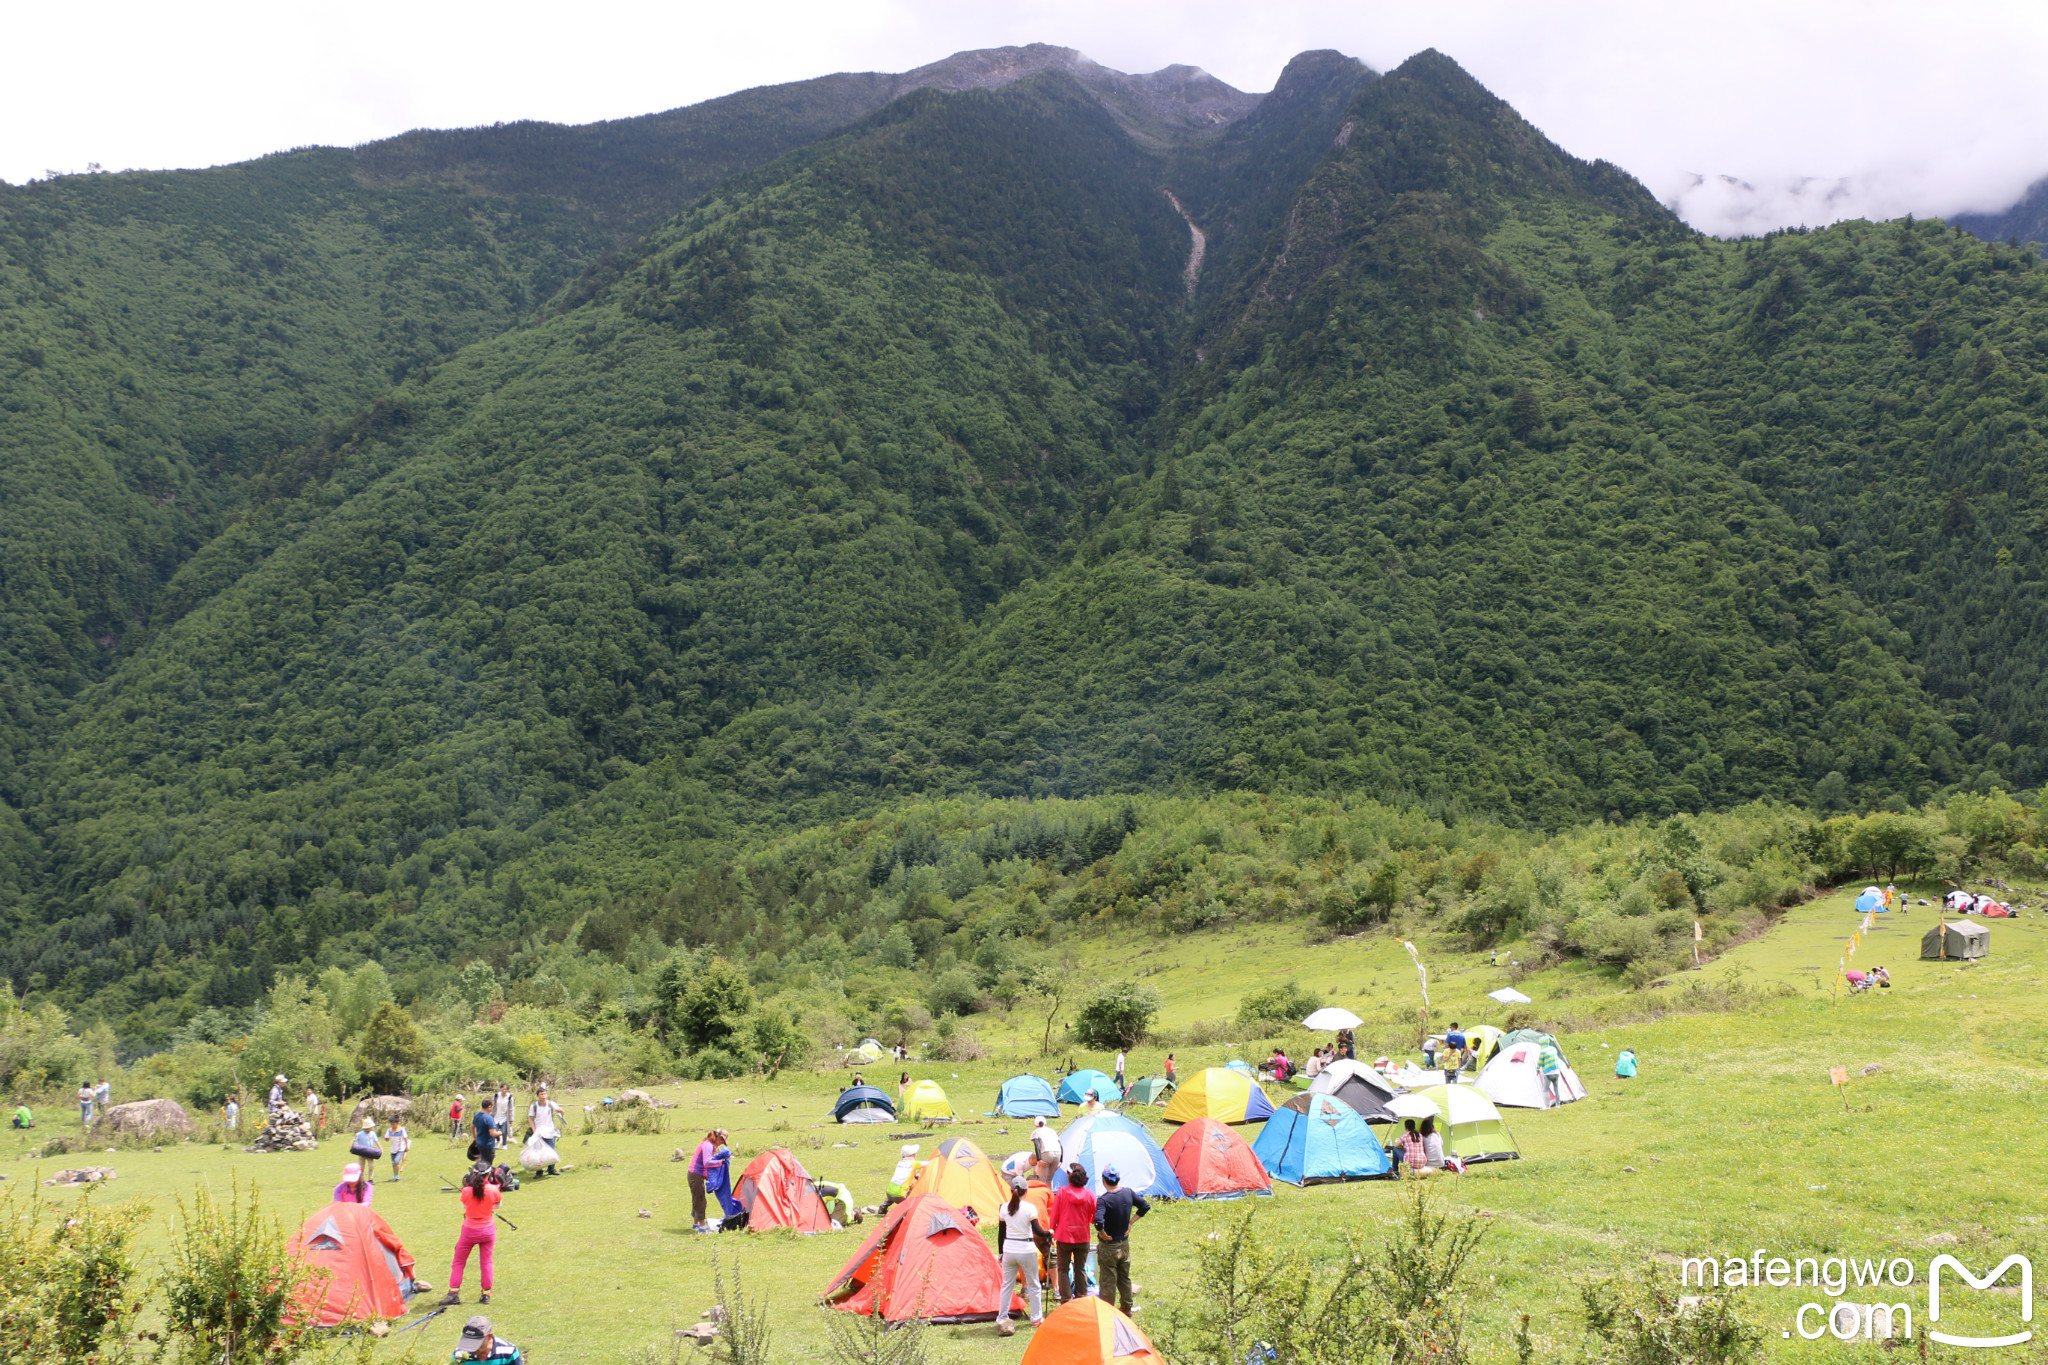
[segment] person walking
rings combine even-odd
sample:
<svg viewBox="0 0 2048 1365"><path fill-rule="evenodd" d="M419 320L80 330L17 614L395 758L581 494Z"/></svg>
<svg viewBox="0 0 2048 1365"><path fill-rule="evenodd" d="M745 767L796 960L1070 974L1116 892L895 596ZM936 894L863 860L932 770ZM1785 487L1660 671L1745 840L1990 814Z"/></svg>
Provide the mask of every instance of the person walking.
<svg viewBox="0 0 2048 1365"><path fill-rule="evenodd" d="M1034 1119L1034 1127L1031 1135L1033 1152L1040 1175L1049 1184L1053 1173L1061 1164L1063 1157L1061 1142L1057 1132L1048 1125L1043 1117Z"/></svg>
<svg viewBox="0 0 2048 1365"><path fill-rule="evenodd" d="M498 1121L500 1133L507 1135L511 1134L515 1100L509 1085L501 1081L492 1102L492 1111Z"/></svg>
<svg viewBox="0 0 2048 1365"><path fill-rule="evenodd" d="M1012 1179L1009 1202L998 1211L1001 1276L995 1308L998 1333L1003 1336L1015 1335L1015 1327L1010 1315L1013 1282L1021 1276L1025 1287L1026 1309L1030 1324L1035 1327L1042 1323L1043 1315L1040 1275L1040 1240L1050 1232L1042 1226L1038 1207L1025 1197L1026 1185L1022 1179Z"/></svg>
<svg viewBox="0 0 2048 1365"><path fill-rule="evenodd" d="M366 1170L374 1175L374 1166L384 1153L377 1137L374 1118L366 1114L361 1120L357 1131L351 1140L348 1152L362 1162Z"/></svg>
<svg viewBox="0 0 2048 1365"><path fill-rule="evenodd" d="M527 1111L529 1135L539 1137L552 1147L557 1149L562 1132L563 1108L550 1098L548 1086L544 1081L537 1086L534 1100L529 1106ZM558 1175L557 1163L549 1162L545 1174Z"/></svg>
<svg viewBox="0 0 2048 1365"><path fill-rule="evenodd" d="M720 1129L711 1129L697 1146L687 1167L687 1177L690 1190L693 1232L706 1233L711 1231L707 1221L708 1176L724 1134Z"/></svg>
<svg viewBox="0 0 2048 1365"><path fill-rule="evenodd" d="M374 1198L374 1183L365 1172L364 1166L356 1161L344 1165L341 1181L334 1187L332 1198L334 1202L346 1202L370 1205Z"/></svg>
<svg viewBox="0 0 2048 1365"><path fill-rule="evenodd" d="M1052 1229L1055 1247L1054 1290L1060 1302L1064 1303L1087 1292L1087 1260L1097 1204L1096 1198L1089 1189L1086 1170L1078 1161L1067 1168L1068 1183L1054 1192L1052 1200Z"/></svg>
<svg viewBox="0 0 2048 1365"><path fill-rule="evenodd" d="M1127 1089L1126 1078L1126 1053L1120 1049L1117 1054L1114 1062L1113 1077L1117 1089L1121 1092Z"/></svg>
<svg viewBox="0 0 2048 1365"><path fill-rule="evenodd" d="M489 1304L494 1280L495 1218L502 1191L487 1163L478 1162L464 1179L460 1193L463 1217L454 1253L448 1290L440 1305L451 1306L461 1303L460 1291L467 1262L472 1248L478 1252L482 1304ZM479 1123L488 1116L481 1110L477 1116Z"/></svg>
<svg viewBox="0 0 2048 1365"><path fill-rule="evenodd" d="M1135 1313L1131 1276L1129 1235L1134 1219L1149 1214L1150 1204L1143 1196L1121 1188L1118 1170L1112 1165L1103 1167L1101 1175L1105 1190L1096 1205L1094 1224L1098 1231L1097 1258L1099 1296L1118 1305L1127 1316Z"/></svg>
<svg viewBox="0 0 2048 1365"><path fill-rule="evenodd" d="M394 1117L388 1123L384 1136L391 1162L391 1180L395 1183L401 1179L402 1168L410 1149L410 1134L401 1119Z"/></svg>

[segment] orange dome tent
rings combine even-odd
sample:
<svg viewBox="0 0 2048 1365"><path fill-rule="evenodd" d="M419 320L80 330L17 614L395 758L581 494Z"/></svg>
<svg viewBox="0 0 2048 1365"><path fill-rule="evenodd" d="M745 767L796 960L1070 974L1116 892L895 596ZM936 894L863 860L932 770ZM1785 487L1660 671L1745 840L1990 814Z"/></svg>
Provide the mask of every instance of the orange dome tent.
<svg viewBox="0 0 2048 1365"><path fill-rule="evenodd" d="M807 1233L832 1231L832 1220L811 1176L787 1148L772 1148L758 1155L744 1170L735 1193L747 1212L747 1230L784 1227Z"/></svg>
<svg viewBox="0 0 2048 1365"><path fill-rule="evenodd" d="M881 1316L888 1323L919 1319L937 1323L992 1321L1002 1272L993 1251L961 1210L935 1195L913 1195L897 1205L827 1287L823 1300L836 1310ZM1012 1311L1020 1311L1024 1304L1013 1294Z"/></svg>
<svg viewBox="0 0 2048 1365"><path fill-rule="evenodd" d="M1164 1153L1187 1196L1198 1199L1222 1199L1272 1193L1271 1177L1248 1143L1228 1125L1207 1116L1188 1121L1164 1144Z"/></svg>
<svg viewBox="0 0 2048 1365"><path fill-rule="evenodd" d="M290 1253L316 1272L300 1289L291 1311L293 1321L324 1328L352 1320L389 1319L404 1316L414 1292L414 1261L385 1221L365 1204L335 1202L308 1217L290 1244Z"/></svg>
<svg viewBox="0 0 2048 1365"><path fill-rule="evenodd" d="M1035 1331L1019 1365L1113 1365L1126 1359L1137 1365L1167 1365L1136 1324L1105 1299L1082 1294L1048 1314Z"/></svg>
<svg viewBox="0 0 2048 1365"><path fill-rule="evenodd" d="M952 1137L940 1143L935 1153L906 1188L906 1197L922 1194L936 1195L960 1210L971 1212L977 1220L990 1217L1009 1197L1009 1187L999 1168L970 1137Z"/></svg>

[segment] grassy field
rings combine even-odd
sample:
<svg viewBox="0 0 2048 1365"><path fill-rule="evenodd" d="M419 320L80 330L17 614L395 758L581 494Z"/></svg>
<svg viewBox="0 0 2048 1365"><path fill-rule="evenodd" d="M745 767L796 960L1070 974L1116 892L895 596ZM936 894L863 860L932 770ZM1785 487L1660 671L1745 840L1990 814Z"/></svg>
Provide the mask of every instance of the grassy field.
<svg viewBox="0 0 2048 1365"><path fill-rule="evenodd" d="M1795 909L1774 931L1659 989L1624 993L1608 972L1579 963L1534 974L1424 944L1432 969L1433 1021L1501 1022L1507 1011L1484 995L1514 977L1592 1090L1591 1100L1546 1113L1506 1111L1524 1158L1437 1182L1442 1197L1483 1217L1488 1229L1468 1306L1480 1359L1508 1359L1511 1324L1530 1313L1546 1359L1581 1353L1576 1284L1646 1264L1675 1279L1678 1256L1908 1258L1917 1270L1913 1287L1847 1297L1911 1302L1921 1332L1927 1261L1947 1249L1978 1271L2017 1251L2041 1260L2048 1166L2035 1142L2048 1034L2048 919L1993 921L1991 959L1970 967L1917 960L1917 939L1934 915L1923 907L1879 929L1855 960L1892 969L1892 991L1831 999L1826 987L1856 917L1845 894ZM623 1362L709 1307L714 1256L771 1301L783 1358L825 1358L820 1289L856 1247L861 1230L801 1239L780 1234L691 1235L683 1169L670 1158L714 1124L730 1129L738 1161L776 1143L792 1146L815 1176L849 1182L862 1203L878 1202L905 1127L843 1129L824 1121L844 1073L788 1075L774 1082L654 1086L670 1109L666 1134L571 1136L562 1149L574 1172L508 1194L504 1209L519 1231L501 1230L493 1319L540 1361ZM1163 994L1165 1028L1231 1015L1239 994L1289 977L1358 1011L1389 1039L1414 1021L1416 981L1404 950L1384 936L1307 946L1295 928L1190 937L1167 944L1098 942L1083 948L1083 972L1102 977L1141 973ZM157 1209L148 1249L162 1247L177 1194L239 1178L260 1188L265 1208L291 1224L323 1204L345 1158L334 1140L315 1153L255 1156L211 1145L28 1162L24 1135L10 1134L20 1183L87 1160L114 1164L120 1176L99 1198L146 1198ZM1206 1233L1252 1210L1263 1226L1314 1247L1389 1216L1399 1196L1391 1184L1280 1188L1273 1200L1165 1205L1140 1224L1133 1258L1145 1323L1169 1308ZM1028 1124L986 1115L1004 1076L1048 1065L1034 1057L1035 1024L981 1019L986 1061L911 1065L947 1087L966 1131L998 1158L1027 1145ZM406 1179L380 1186L377 1203L436 1286L445 1284L459 1213L438 1178L460 1173L461 1152L415 1125L418 1144ZM1797 1306L1827 1294L1786 1288L1744 1291L1744 1305L1770 1328L1770 1359L1863 1359L1876 1348L1787 1338ZM1029 1335L1003 1340L984 1324L934 1332L938 1360L1016 1361ZM2017 1331L2015 1297L1963 1294L1944 1307L1944 1330ZM427 1358L446 1358L465 1308L412 1335ZM1224 1061L1237 1047L1177 1047L1183 1069ZM1625 1083L1611 1075L1615 1048L1636 1049L1642 1075ZM1134 1053L1131 1075L1157 1071L1161 1049ZM1317 1040L1297 1032L1288 1049L1300 1056ZM1844 1091L1828 1083L1834 1066L1851 1071ZM894 1084L887 1065L866 1069L869 1079ZM567 1093L572 1115L597 1094ZM1075 1061L1108 1069L1108 1058L1075 1053ZM1982 1355L1935 1345L1930 1357Z"/></svg>

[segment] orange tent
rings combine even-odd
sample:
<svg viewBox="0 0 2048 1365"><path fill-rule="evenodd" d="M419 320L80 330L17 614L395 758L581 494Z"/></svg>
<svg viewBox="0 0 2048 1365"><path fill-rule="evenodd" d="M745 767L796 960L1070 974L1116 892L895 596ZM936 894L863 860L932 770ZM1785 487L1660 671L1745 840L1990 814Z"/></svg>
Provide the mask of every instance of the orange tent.
<svg viewBox="0 0 2048 1365"><path fill-rule="evenodd" d="M927 1162L906 1188L906 1197L922 1194L935 1195L973 1216L976 1221L992 1216L998 1207L1007 1203L1010 1193L1008 1182L1001 1174L999 1168L970 1137L951 1137L940 1143L932 1159Z"/></svg>
<svg viewBox="0 0 2048 1365"><path fill-rule="evenodd" d="M919 1319L940 1323L992 1321L1001 1278L1000 1265L992 1250L961 1210L935 1195L913 1195L896 1205L825 1290L824 1301L837 1310L875 1315L893 1323ZM1012 1311L1023 1309L1021 1299L1012 1294Z"/></svg>
<svg viewBox="0 0 2048 1365"><path fill-rule="evenodd" d="M1109 1365L1126 1359L1138 1365L1166 1365L1164 1360L1133 1321L1105 1299L1082 1294L1051 1312L1035 1331L1019 1365Z"/></svg>
<svg viewBox="0 0 2048 1365"><path fill-rule="evenodd" d="M301 1288L292 1309L293 1321L330 1328L345 1321L399 1318L408 1312L408 1299L416 1292L413 1279L414 1261L385 1221L366 1205L336 1202L308 1217L290 1244L291 1254L309 1266L315 1273Z"/></svg>
<svg viewBox="0 0 2048 1365"><path fill-rule="evenodd" d="M1227 1124L1213 1118L1200 1117L1183 1124L1165 1144L1163 1151L1187 1195L1192 1198L1233 1198L1251 1194L1272 1194L1271 1177L1249 1144Z"/></svg>
<svg viewBox="0 0 2048 1365"><path fill-rule="evenodd" d="M807 1233L832 1231L832 1220L811 1176L787 1148L772 1148L758 1155L744 1170L735 1194L748 1213L747 1230L786 1227Z"/></svg>

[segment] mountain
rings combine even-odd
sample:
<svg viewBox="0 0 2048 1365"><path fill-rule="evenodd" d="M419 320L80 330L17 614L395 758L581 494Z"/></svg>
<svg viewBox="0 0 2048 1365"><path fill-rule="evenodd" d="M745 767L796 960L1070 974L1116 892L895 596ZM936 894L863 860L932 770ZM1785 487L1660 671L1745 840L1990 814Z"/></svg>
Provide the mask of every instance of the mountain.
<svg viewBox="0 0 2048 1365"><path fill-rule="evenodd" d="M1303 53L1256 103L1182 67L1132 78L1038 45L956 57L898 78L836 77L705 114L703 174L724 176L655 220L663 128L418 134L367 174L345 153L304 153L173 185L197 198L139 228L119 178L29 188L29 206L114 199L20 239L17 290L45 290L37 361L0 376L7 436L8 479L40 502L0 583L21 709L0 817L0 973L150 1044L206 1005L247 1005L275 971L376 957L411 991L481 953L515 976L549 943L703 938L688 905L810 922L719 860L733 841L878 810L947 793L1032 797L1245 790L1351 794L1545 827L1787 800L1834 812L2042 781L2042 354L2045 266L1936 223L1858 224L1727 244L1692 233L1620 170L1571 157L1437 52L1380 76L1338 53ZM282 284L204 230L231 186L251 223L277 198ZM584 174L580 148L609 148L646 175ZM873 98L841 129L767 134L781 107L807 131ZM149 301L152 275L179 280L189 315Z"/></svg>
<svg viewBox="0 0 2048 1365"><path fill-rule="evenodd" d="M2018 201L2002 211L1993 213L1963 213L1951 215L1948 222L1987 241L2042 245L2048 243L2048 178L2033 183Z"/></svg>

